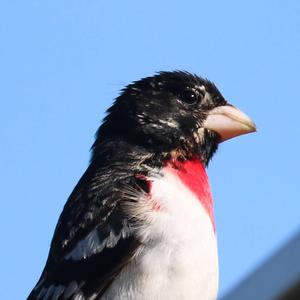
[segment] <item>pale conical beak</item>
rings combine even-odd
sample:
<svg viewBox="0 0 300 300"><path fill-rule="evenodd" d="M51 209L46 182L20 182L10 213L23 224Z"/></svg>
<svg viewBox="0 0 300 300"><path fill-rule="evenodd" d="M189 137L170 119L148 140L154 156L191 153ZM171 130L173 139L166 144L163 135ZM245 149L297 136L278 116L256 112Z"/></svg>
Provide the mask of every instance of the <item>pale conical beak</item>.
<svg viewBox="0 0 300 300"><path fill-rule="evenodd" d="M215 108L208 112L207 117L203 123L203 127L210 130L217 132L221 138L220 142L230 139L237 136L257 131L256 130L256 126L248 116L238 109L231 105L220 106Z"/></svg>

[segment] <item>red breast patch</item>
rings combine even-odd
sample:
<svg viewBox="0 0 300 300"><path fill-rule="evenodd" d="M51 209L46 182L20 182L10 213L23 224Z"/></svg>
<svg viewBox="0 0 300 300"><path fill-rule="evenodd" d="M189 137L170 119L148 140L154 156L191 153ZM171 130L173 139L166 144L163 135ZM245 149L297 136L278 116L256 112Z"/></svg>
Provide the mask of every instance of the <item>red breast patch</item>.
<svg viewBox="0 0 300 300"><path fill-rule="evenodd" d="M209 215L214 228L215 230L215 226L213 210L213 204L211 192L207 174L204 166L199 159L195 158L190 160L183 161L175 160L171 160L167 162L165 167L171 172L176 174L180 179L197 197Z"/></svg>

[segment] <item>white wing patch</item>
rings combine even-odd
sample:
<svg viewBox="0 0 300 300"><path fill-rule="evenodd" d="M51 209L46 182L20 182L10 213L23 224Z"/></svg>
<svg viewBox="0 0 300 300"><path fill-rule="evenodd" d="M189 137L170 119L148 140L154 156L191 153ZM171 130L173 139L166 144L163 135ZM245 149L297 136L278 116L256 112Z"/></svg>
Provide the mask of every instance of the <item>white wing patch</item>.
<svg viewBox="0 0 300 300"><path fill-rule="evenodd" d="M110 248L114 247L117 243L121 236L124 238L126 237L126 233L123 229L116 235L113 230L110 231L110 235L102 240L100 238L99 233L97 228L93 229L87 236L76 244L72 251L69 252L65 257L65 259L69 259L78 260L85 259L93 255L102 251L105 247Z"/></svg>

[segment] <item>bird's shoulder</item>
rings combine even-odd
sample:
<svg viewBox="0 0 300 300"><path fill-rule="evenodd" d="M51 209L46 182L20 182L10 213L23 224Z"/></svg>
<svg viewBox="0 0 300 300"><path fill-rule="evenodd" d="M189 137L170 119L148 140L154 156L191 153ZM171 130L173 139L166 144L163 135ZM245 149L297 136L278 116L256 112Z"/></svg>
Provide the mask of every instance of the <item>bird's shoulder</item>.
<svg viewBox="0 0 300 300"><path fill-rule="evenodd" d="M72 299L73 295L83 296L79 299L88 299L92 295L101 295L107 288L126 263L130 260L140 243L135 235L132 224L123 208L124 194L124 187L131 187L139 193L138 183L139 179L134 175L134 171L119 161L118 165L108 164L100 164L96 162L92 162L74 189L64 207L57 224L51 244L49 255L43 272L39 281L28 299Z"/></svg>

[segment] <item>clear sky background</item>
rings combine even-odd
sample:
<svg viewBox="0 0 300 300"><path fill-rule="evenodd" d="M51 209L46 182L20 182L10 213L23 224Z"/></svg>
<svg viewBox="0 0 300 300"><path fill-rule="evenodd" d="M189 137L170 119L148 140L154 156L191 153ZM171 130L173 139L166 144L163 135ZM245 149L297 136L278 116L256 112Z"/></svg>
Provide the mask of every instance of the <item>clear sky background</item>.
<svg viewBox="0 0 300 300"><path fill-rule="evenodd" d="M0 299L24 299L38 279L45 262L54 228L65 201L87 166L94 134L108 108L122 87L132 81L160 70L184 69L206 77L215 82L225 97L252 117L258 128L258 133L241 137L222 144L208 170L214 198L220 257L220 293L224 294L270 255L300 228L299 170L300 154L299 88L300 84L300 0L242 1L161 1L157 0L145 1L56 0L34 1L9 0L0 2L0 181L1 188L0 205L1 221L0 290Z"/></svg>

